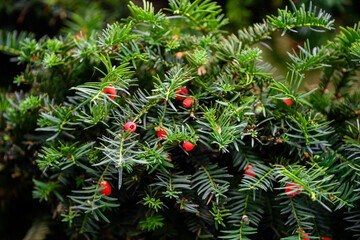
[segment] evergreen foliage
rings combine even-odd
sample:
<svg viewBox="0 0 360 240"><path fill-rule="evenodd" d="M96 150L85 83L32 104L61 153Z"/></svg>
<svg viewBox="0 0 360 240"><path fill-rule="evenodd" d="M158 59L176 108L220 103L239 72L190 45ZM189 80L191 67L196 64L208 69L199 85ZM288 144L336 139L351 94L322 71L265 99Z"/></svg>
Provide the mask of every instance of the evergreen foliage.
<svg viewBox="0 0 360 240"><path fill-rule="evenodd" d="M310 5L297 8L292 4L293 12L286 8L268 17L261 23L239 31L237 35L228 35L222 28L228 21L221 12L220 5L210 0L169 0L169 8L156 13L152 4L144 0L142 7L130 2L128 6L132 15L123 21L110 24L100 32L89 26L85 32L72 25L60 36L35 40L31 34L0 33L0 50L17 57L17 61L26 65L26 70L13 81L21 86L28 86L28 93L1 94L0 102L1 150L11 149L11 143L28 142L27 147L36 155L36 164L42 174L34 174L33 198L50 203L54 218L64 226L70 239L200 239L321 239L326 236L335 239L359 239L360 173L360 94L358 87L360 48L360 26L341 28L340 34L323 46L313 47L307 42L289 55L287 76L278 76L272 65L263 61L261 48L256 43L265 41L274 32L280 30L284 34L302 27L318 30L333 30L334 22L329 14ZM302 84L308 72L315 69L321 70L322 76L316 89L304 90ZM110 195L103 194L103 180L110 184L112 191ZM137 124L136 132L123 128L128 121ZM47 225L40 222L32 226L48 233ZM192 98L193 102L189 108L182 104L183 98ZM103 92L108 88L116 89L115 98ZM196 146L188 152L183 146L184 141ZM163 139L156 134L162 129L167 134ZM186 87L188 94L180 94L179 89ZM250 174L246 169L251 165Z"/></svg>

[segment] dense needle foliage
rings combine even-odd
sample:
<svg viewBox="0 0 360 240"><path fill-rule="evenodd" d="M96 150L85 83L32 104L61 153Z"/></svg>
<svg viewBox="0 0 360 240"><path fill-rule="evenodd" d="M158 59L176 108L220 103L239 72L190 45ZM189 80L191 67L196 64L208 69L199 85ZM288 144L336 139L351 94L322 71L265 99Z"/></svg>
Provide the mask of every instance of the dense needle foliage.
<svg viewBox="0 0 360 240"><path fill-rule="evenodd" d="M33 198L47 202L52 210L51 214L72 239L289 239L358 239L360 229L360 122L360 93L358 89L358 77L360 65L360 26L342 28L339 34L322 46L310 46L308 41L289 53L287 76L280 76L271 64L263 60L260 43L265 43L277 30L283 34L304 27L317 31L333 31L334 23L330 15L312 5L291 6L267 17L261 22L230 35L222 29L228 22L217 2L210 0L169 0L169 8L155 12L152 4L144 0L141 7L131 2L128 6L132 16L109 25L100 32L92 30L74 32L70 30L61 36L36 40L30 33L3 33L0 40L0 50L15 56L18 62L26 65L26 70L13 81L20 86L28 86L29 91L25 93L1 93L0 104L0 149L4 158L11 153L28 154L17 149L17 143L25 144L34 157L39 173L33 173ZM301 86L308 72L316 69L322 73L317 88L306 90ZM136 123L136 130L129 129L129 122ZM111 185L111 192L103 186Z"/></svg>

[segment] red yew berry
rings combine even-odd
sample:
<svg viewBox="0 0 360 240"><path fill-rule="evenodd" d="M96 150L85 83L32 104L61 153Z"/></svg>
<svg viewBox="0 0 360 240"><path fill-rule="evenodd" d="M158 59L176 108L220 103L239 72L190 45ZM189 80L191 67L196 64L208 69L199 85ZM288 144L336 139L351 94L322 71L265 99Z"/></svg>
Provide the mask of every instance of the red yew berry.
<svg viewBox="0 0 360 240"><path fill-rule="evenodd" d="M245 175L252 176L250 177L254 177L257 175L253 174L256 172L253 170L253 166L252 165L248 165L248 166L245 170Z"/></svg>
<svg viewBox="0 0 360 240"><path fill-rule="evenodd" d="M303 240L310 240L310 238L306 238L309 236L305 231L301 231L300 234L301 235ZM307 237L303 237L306 236L307 236Z"/></svg>
<svg viewBox="0 0 360 240"><path fill-rule="evenodd" d="M171 162L172 160L172 158L169 154L168 159L170 160L166 160L164 161Z"/></svg>
<svg viewBox="0 0 360 240"><path fill-rule="evenodd" d="M109 93L110 94L110 98L112 99L116 97L116 92L115 88L111 87L109 87L105 89L104 92L105 94Z"/></svg>
<svg viewBox="0 0 360 240"><path fill-rule="evenodd" d="M100 183L100 184L103 188L104 186L104 189L100 191L100 193L106 196L110 195L112 191L111 185L105 180Z"/></svg>
<svg viewBox="0 0 360 240"><path fill-rule="evenodd" d="M175 97L179 100L185 99L184 98L183 96L188 94L188 90L184 87L183 88L176 90L175 94L178 95Z"/></svg>
<svg viewBox="0 0 360 240"><path fill-rule="evenodd" d="M321 237L322 240L331 240L331 238L329 237Z"/></svg>
<svg viewBox="0 0 360 240"><path fill-rule="evenodd" d="M157 137L161 139L161 140L165 140L167 135L166 131L164 130L160 130L158 131L157 132Z"/></svg>
<svg viewBox="0 0 360 240"><path fill-rule="evenodd" d="M136 124L133 122L127 122L124 127L126 131L128 131L132 133L133 132L135 132L136 128Z"/></svg>
<svg viewBox="0 0 360 240"><path fill-rule="evenodd" d="M186 108L190 108L191 106L194 102L195 101L191 98L186 98L183 102L183 106Z"/></svg>
<svg viewBox="0 0 360 240"><path fill-rule="evenodd" d="M296 183L294 184L295 183L290 183L286 185L286 190L285 188L286 195L290 196L288 197L293 197L297 194L300 194L302 191L302 187L297 185Z"/></svg>
<svg viewBox="0 0 360 240"><path fill-rule="evenodd" d="M294 102L290 99L283 99L283 102L286 103L287 106L291 106L293 103Z"/></svg>
<svg viewBox="0 0 360 240"><path fill-rule="evenodd" d="M191 143L189 142L184 142L183 144L183 148L187 151L190 151L196 146Z"/></svg>

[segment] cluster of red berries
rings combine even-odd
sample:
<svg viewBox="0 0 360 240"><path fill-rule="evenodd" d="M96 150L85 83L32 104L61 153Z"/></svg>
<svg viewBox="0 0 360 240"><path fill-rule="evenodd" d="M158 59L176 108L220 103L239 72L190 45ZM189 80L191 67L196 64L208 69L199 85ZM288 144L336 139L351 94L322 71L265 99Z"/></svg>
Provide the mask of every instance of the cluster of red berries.
<svg viewBox="0 0 360 240"><path fill-rule="evenodd" d="M191 151L195 146L195 145L187 141L186 140L183 144L183 148L187 151ZM167 135L166 131L162 129L161 129L157 131L157 137L161 139L161 140L165 140Z"/></svg>
<svg viewBox="0 0 360 240"><path fill-rule="evenodd" d="M124 127L126 131L133 132L135 132L136 128L136 124L133 122L127 122ZM187 141L186 140L183 144L183 148L187 151L191 151L195 146L195 145ZM166 131L162 129L160 129L157 133L158 138L162 139L160 140L165 140L167 135Z"/></svg>
<svg viewBox="0 0 360 240"><path fill-rule="evenodd" d="M285 188L286 195L288 195L290 197L294 197L296 194L300 194L302 191L302 186L300 186L296 183L290 183L286 185L286 190Z"/></svg>
<svg viewBox="0 0 360 240"><path fill-rule="evenodd" d="M100 183L100 185L105 188L99 192L106 196L110 195L112 191L111 186L106 180L105 180ZM131 133L135 132L136 130L136 124L133 122L127 122L124 127L125 130ZM183 96L188 94L188 92L186 88L182 88L176 91L177 99L181 100L185 98ZM112 99L116 97L116 92L115 88L111 87L109 87L104 90L105 95L106 94L110 94L110 98ZM187 141L186 140L183 144L183 148L187 151L191 151L195 146L195 145ZM157 131L157 137L161 139L161 140L165 140L167 135L166 131L162 129L161 129ZM183 106L189 109L194 102L192 98L186 98L183 102ZM172 160L171 156L169 154L167 162L171 162Z"/></svg>
<svg viewBox="0 0 360 240"><path fill-rule="evenodd" d="M187 87L184 87L179 89L175 92L177 100L183 100L184 98L183 105L186 108L190 108L193 103L194 105L194 99L192 98L185 98L186 95L188 95L188 90L185 88ZM162 129L158 130L157 131L157 137L161 139L161 140L165 140L167 135L166 131ZM191 151L195 146L191 143L187 141L183 143L183 148L187 151Z"/></svg>
<svg viewBox="0 0 360 240"><path fill-rule="evenodd" d="M190 108L193 103L194 105L194 99L192 98L185 98L184 95L185 97L188 93L188 90L184 87L182 88L177 90L176 93L177 96L175 97L179 100L183 100L184 98L183 105L186 108ZM111 87L107 87L103 92L106 94L110 94L109 98L114 99L116 96L116 92L115 88Z"/></svg>
<svg viewBox="0 0 360 240"><path fill-rule="evenodd" d="M184 87L176 91L177 99L181 100L185 98L183 97L188 94L188 90ZM133 122L127 122L124 127L126 131L129 131L130 133L135 132L136 128L136 124ZM106 94L110 93L110 98L112 99L116 97L116 92L115 88L111 87L109 87L104 90L105 95ZM183 106L186 108L190 108L194 101L192 98L186 98L183 102ZM165 140L167 135L166 131L162 129L160 129L157 133L157 137L161 139L161 140ZM187 151L191 151L194 147L193 143L188 142L184 142L183 144L183 148Z"/></svg>
<svg viewBox="0 0 360 240"><path fill-rule="evenodd" d="M192 98L185 98L184 95L185 97L188 93L188 90L184 87L182 88L181 88L177 90L176 90L175 94L178 95L175 97L179 100L183 100L184 98L183 105L186 108L190 108L193 103L194 105L194 99Z"/></svg>

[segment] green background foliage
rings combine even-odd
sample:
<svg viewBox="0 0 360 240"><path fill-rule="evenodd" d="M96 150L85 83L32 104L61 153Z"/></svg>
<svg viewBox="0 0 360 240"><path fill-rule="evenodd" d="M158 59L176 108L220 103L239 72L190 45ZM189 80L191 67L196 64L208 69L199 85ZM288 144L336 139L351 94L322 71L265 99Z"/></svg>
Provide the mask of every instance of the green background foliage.
<svg viewBox="0 0 360 240"><path fill-rule="evenodd" d="M94 1L4 1L0 3L1 90L0 95L0 239L143 239L266 239L301 239L304 230L316 240L325 235L337 239L357 239L356 233L360 230L359 211L359 113L360 105L359 82L360 34L358 9L359 1L313 1L311 10L309 1L290 3L282 1L218 1L219 5L211 1L155 1L154 5L122 0ZM176 91L185 85L195 102L190 109L184 109L176 98ZM296 182L302 189L302 193L290 199L284 192L288 182ZM111 183L114 192L108 196L102 196L100 182L105 179ZM123 131L124 124L131 120L139 124L135 134ZM119 94L114 100L102 93L109 86L114 86ZM168 134L164 142L156 138L156 128L164 128ZM197 145L189 154L180 146L185 140ZM247 165L254 165L255 178L243 173ZM288 107L282 99L292 99L293 105ZM244 214L250 218L250 224L244 220ZM167 162L170 153L174 161Z"/></svg>

